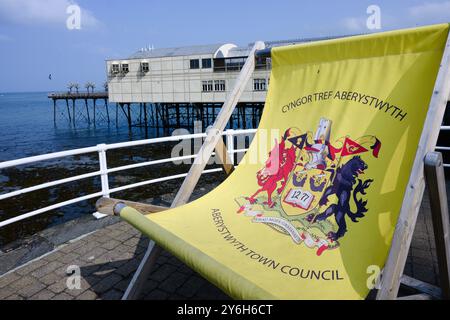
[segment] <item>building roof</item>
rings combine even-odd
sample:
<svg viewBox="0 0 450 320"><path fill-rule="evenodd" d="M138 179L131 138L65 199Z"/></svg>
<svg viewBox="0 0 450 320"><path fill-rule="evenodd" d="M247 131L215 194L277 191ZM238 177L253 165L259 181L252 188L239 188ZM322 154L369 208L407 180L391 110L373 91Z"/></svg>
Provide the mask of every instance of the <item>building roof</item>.
<svg viewBox="0 0 450 320"><path fill-rule="evenodd" d="M209 54L216 54L218 50L226 46L230 46L226 52L226 57L243 57L248 56L253 46L253 42L246 46L238 47L232 44L221 44L199 45L181 47L165 48L151 49L153 50L141 49L130 56L126 59L137 59L156 58L180 56L200 55ZM347 37L351 35L345 35L341 36L318 37L312 38L303 38L286 40L266 41L265 43L267 47L273 47L289 45L308 42L326 40Z"/></svg>
<svg viewBox="0 0 450 320"><path fill-rule="evenodd" d="M213 44L211 45L201 45L181 47L167 48L161 48L150 50L140 50L129 57L129 59L134 59L157 58L164 57L183 56L196 55L209 54L213 54L224 44Z"/></svg>
<svg viewBox="0 0 450 320"><path fill-rule="evenodd" d="M267 48L282 46L292 45L301 43L305 43L309 42L327 40L341 38L350 36L352 35L344 35L340 36L336 36L320 37L308 38L290 39L286 40L266 41L264 42ZM255 43L249 43L248 46L232 48L229 52L228 57L244 57L249 55L254 44Z"/></svg>

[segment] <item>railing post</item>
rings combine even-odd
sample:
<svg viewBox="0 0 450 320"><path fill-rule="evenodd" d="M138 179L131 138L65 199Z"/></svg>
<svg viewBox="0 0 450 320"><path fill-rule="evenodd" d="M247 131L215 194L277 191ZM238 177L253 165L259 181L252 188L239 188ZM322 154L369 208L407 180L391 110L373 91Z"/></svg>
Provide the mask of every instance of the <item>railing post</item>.
<svg viewBox="0 0 450 320"><path fill-rule="evenodd" d="M106 153L106 144L100 144L97 146L99 149L99 159L101 178L101 185L103 197L110 197L109 190L108 171Z"/></svg>
<svg viewBox="0 0 450 320"><path fill-rule="evenodd" d="M231 161L233 165L235 165L234 148L234 131L233 129L229 129L227 130L226 131L226 137L227 141L226 145L227 149L227 152Z"/></svg>

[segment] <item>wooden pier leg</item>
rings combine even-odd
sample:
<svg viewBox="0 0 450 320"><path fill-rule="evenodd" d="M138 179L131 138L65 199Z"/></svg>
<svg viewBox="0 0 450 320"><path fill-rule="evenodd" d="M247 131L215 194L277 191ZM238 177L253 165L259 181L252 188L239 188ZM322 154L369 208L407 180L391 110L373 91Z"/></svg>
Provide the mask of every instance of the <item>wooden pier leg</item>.
<svg viewBox="0 0 450 320"><path fill-rule="evenodd" d="M159 119L158 110L160 106L160 104L155 104L154 108L155 107L154 111L155 109L155 117L157 132L159 136Z"/></svg>
<svg viewBox="0 0 450 320"><path fill-rule="evenodd" d="M167 104L162 104L161 115L161 122L164 135L167 135L168 119L168 108Z"/></svg>
<svg viewBox="0 0 450 320"><path fill-rule="evenodd" d="M167 122L166 127L167 125L167 129L171 127L171 111L173 110L173 106L174 105L170 104L168 106L167 104L166 113L166 118Z"/></svg>
<svg viewBox="0 0 450 320"><path fill-rule="evenodd" d="M116 127L118 127L118 115L119 105L120 104L116 103Z"/></svg>
<svg viewBox="0 0 450 320"><path fill-rule="evenodd" d="M191 118L192 118L191 121L192 127L194 127L194 123L195 123L198 117L198 112L197 105L195 104L191 104L193 109L192 110L191 115L192 113Z"/></svg>
<svg viewBox="0 0 450 320"><path fill-rule="evenodd" d="M166 121L165 128L165 135L168 135L170 124L170 113L169 111L170 105L166 105L165 112L166 112L165 117Z"/></svg>
<svg viewBox="0 0 450 320"><path fill-rule="evenodd" d="M87 114L88 124L90 124L90 118L88 105L88 101L89 100L85 99L85 106Z"/></svg>
<svg viewBox="0 0 450 320"><path fill-rule="evenodd" d="M155 127L155 112L154 114L155 105L154 103L150 103L151 120L152 126Z"/></svg>
<svg viewBox="0 0 450 320"><path fill-rule="evenodd" d="M76 119L75 108L75 99L72 99L72 116L73 124L75 127L76 123Z"/></svg>
<svg viewBox="0 0 450 320"><path fill-rule="evenodd" d="M65 102L66 100L66 105L68 114L69 122L69 123L73 122L71 120L71 116L70 111L68 99L66 97Z"/></svg>
<svg viewBox="0 0 450 320"><path fill-rule="evenodd" d="M237 124L238 128L241 128L241 108L239 105L236 109L238 110L236 110L237 114Z"/></svg>
<svg viewBox="0 0 450 320"><path fill-rule="evenodd" d="M199 110L197 104L193 104L192 121L192 127L194 127L195 123L199 117Z"/></svg>
<svg viewBox="0 0 450 320"><path fill-rule="evenodd" d="M204 105L202 104L200 108L201 112L201 117L202 127L205 128L206 128L205 122L204 109Z"/></svg>
<svg viewBox="0 0 450 320"><path fill-rule="evenodd" d="M104 103L106 110L108 125L110 122L109 109L107 99L104 99Z"/></svg>
<svg viewBox="0 0 450 320"><path fill-rule="evenodd" d="M147 129L148 126L147 111L147 104L145 103L143 103L144 115L144 124Z"/></svg>
<svg viewBox="0 0 450 320"><path fill-rule="evenodd" d="M96 124L96 100L94 97L93 102L93 123L95 127Z"/></svg>
<svg viewBox="0 0 450 320"><path fill-rule="evenodd" d="M170 105L166 105L165 112L166 112L165 116L166 122L166 127L168 128L170 125Z"/></svg>
<svg viewBox="0 0 450 320"><path fill-rule="evenodd" d="M128 103L127 106L127 114L128 126L130 129L132 125L131 116L131 112L130 103Z"/></svg>
<svg viewBox="0 0 450 320"><path fill-rule="evenodd" d="M159 114L161 122L161 128L163 128L166 126L165 113L166 115L165 109L166 105L164 104L160 104L159 107Z"/></svg>
<svg viewBox="0 0 450 320"><path fill-rule="evenodd" d="M176 110L176 115L177 127L179 128L181 123L180 122L180 105L178 104L175 106Z"/></svg>

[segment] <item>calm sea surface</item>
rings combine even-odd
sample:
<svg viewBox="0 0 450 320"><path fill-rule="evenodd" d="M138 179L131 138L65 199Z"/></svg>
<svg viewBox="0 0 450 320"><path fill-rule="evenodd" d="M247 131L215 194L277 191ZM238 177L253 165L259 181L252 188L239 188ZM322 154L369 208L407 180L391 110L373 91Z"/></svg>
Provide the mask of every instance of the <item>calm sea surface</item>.
<svg viewBox="0 0 450 320"><path fill-rule="evenodd" d="M53 122L53 108L51 100L47 98L47 92L38 93L6 93L0 94L0 161L10 160L25 157L58 151L90 146L100 143L109 143L132 140L145 139L145 130L141 128L133 128L130 133L123 118L117 128L113 120L109 126L104 123L95 127L79 121L76 128L70 125L60 112L58 112L56 126ZM58 109L62 111L65 106L63 101L58 101ZM114 119L114 112L111 105L112 118ZM154 132L149 132L150 136L154 135ZM85 107L81 103L79 107Z"/></svg>
<svg viewBox="0 0 450 320"><path fill-rule="evenodd" d="M89 125L84 121L79 121L74 129L58 110L56 124L53 121L53 105L46 92L38 93L0 93L0 162L10 160L53 152L91 146L101 143L111 143L150 138L156 136L155 130L136 127L129 130L122 114L117 127L115 121L115 105L110 106L111 123L102 122L95 126ZM0 193L5 193L38 184L98 170L98 154L77 156L0 170ZM31 193L0 201L0 221L56 203L91 193L100 191L100 179L97 177L37 191ZM0 250L5 250L5 246L18 239L22 239L48 227L95 212L95 199L52 211L5 227L0 229ZM112 167L157 159L164 157L169 157L173 144L160 144L158 145L121 149L108 152L108 166ZM110 177L110 188L167 175L187 172L189 166L160 165L120 172ZM169 192L174 192L180 184L180 179L167 182L138 188L114 194L115 197L121 197L133 200L155 199ZM206 183L222 178L221 174L215 174L201 179ZM65 101L59 101L57 109L62 111L65 107ZM84 104L80 102L79 108L84 108Z"/></svg>

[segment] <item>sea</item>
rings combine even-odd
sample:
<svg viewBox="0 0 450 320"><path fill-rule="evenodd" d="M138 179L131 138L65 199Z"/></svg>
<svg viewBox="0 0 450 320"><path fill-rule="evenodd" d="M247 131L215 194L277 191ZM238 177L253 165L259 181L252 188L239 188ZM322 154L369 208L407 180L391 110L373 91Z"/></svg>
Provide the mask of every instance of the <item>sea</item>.
<svg viewBox="0 0 450 320"><path fill-rule="evenodd" d="M0 162L77 148L93 146L102 143L113 143L145 139L172 133L144 127L133 127L129 129L125 118L121 113L117 126L115 119L115 105L109 105L111 120L109 124L105 121L105 114L97 114L99 120L95 126L78 118L75 126L69 122L64 111L65 101L58 101L55 123L53 116L53 102L47 96L48 92L31 92L27 93L0 93ZM36 163L0 170L0 194L47 182L98 170L98 155L94 153L86 155L69 157L61 159ZM50 205L84 195L100 191L100 179L96 177L33 192L0 201L0 221ZM58 209L0 228L0 251L16 240L24 239L49 227L91 214L95 211L95 199ZM112 167L170 157L173 143L120 149L108 152L108 166ZM109 183L111 188L162 176L187 172L189 165L165 165L147 167L121 172L111 175ZM182 181L175 180L116 193L114 196L134 200L146 200L154 202L168 193L176 191ZM201 179L206 183L223 177L213 174ZM78 108L84 108L84 102L80 101Z"/></svg>

